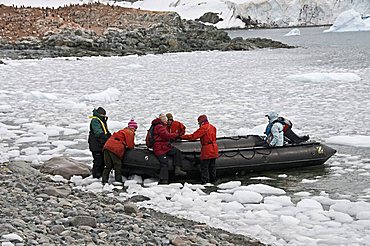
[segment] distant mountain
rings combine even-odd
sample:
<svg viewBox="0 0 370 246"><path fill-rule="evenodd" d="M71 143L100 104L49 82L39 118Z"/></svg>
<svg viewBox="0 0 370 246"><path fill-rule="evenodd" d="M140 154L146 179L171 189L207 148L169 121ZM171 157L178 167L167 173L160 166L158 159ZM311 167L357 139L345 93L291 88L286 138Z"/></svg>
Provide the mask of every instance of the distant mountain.
<svg viewBox="0 0 370 246"><path fill-rule="evenodd" d="M213 25L219 28L226 28L251 26L269 26L267 27L278 26L282 27L291 26L301 26L324 25L332 24L340 13L352 9L364 16L370 16L370 0L229 0L202 0L146 0L133 2L133 1L128 2L121 1L115 3L121 5L150 10L160 10L175 11L179 13L182 18L189 19L196 19L201 17L206 13L211 12L216 14L220 20ZM215 22L213 17L211 21L207 21L207 18L202 20L210 24Z"/></svg>

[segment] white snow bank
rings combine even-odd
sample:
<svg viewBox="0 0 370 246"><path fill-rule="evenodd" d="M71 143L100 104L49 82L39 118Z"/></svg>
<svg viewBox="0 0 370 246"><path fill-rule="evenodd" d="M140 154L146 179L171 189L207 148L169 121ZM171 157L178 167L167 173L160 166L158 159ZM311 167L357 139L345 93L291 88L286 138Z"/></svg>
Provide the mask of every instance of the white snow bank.
<svg viewBox="0 0 370 246"><path fill-rule="evenodd" d="M89 95L85 95L80 98L80 101L95 101L108 102L112 102L120 99L120 95L121 93L118 89L114 88L109 88L104 91L98 93L94 93Z"/></svg>
<svg viewBox="0 0 370 246"><path fill-rule="evenodd" d="M350 146L361 147L370 147L370 136L355 135L353 136L336 136L326 139L326 142L329 144L334 144Z"/></svg>
<svg viewBox="0 0 370 246"><path fill-rule="evenodd" d="M287 76L286 79L291 81L306 82L316 82L314 83L325 82L337 81L346 82L354 82L362 80L359 76L353 73L306 73L308 74L291 75Z"/></svg>
<svg viewBox="0 0 370 246"><path fill-rule="evenodd" d="M324 30L324 32L344 32L363 31L370 31L370 18L366 19L362 19L360 13L356 12L355 10L351 9L340 14L336 19L334 23L328 30Z"/></svg>
<svg viewBox="0 0 370 246"><path fill-rule="evenodd" d="M284 35L285 36L300 36L301 34L299 29L295 28L296 29L292 29L291 31Z"/></svg>

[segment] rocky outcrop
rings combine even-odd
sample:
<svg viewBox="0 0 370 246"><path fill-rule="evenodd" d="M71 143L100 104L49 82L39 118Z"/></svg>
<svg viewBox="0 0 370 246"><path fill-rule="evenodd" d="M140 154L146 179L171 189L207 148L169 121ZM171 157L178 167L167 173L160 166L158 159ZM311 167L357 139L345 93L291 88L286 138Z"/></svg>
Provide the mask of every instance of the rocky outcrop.
<svg viewBox="0 0 370 246"><path fill-rule="evenodd" d="M278 48L290 48L290 46L274 41L266 39L252 40L244 40L240 38L232 40L226 32L219 30L212 26L205 25L195 21L182 20L179 15L173 12L158 12L134 10L98 4L90 4L80 6L60 8L55 10L47 9L29 8L27 14L20 9L15 10L10 7L0 6L0 22L3 26L3 33L7 34L0 43L0 56L14 59L29 58L84 56L111 56L155 54L174 52L217 50L225 51L234 50L248 50L261 47ZM13 14L8 21L1 18L1 12ZM25 16L26 20L18 23L15 15ZM25 27L24 22L30 23Z"/></svg>

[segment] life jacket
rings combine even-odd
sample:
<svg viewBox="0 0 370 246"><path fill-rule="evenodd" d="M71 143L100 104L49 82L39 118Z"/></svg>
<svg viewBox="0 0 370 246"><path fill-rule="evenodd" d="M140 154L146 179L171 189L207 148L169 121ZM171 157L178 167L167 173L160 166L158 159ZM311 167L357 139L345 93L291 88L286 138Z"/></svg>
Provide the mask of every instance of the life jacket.
<svg viewBox="0 0 370 246"><path fill-rule="evenodd" d="M292 122L289 120L283 117L278 117L277 119L267 125L265 132L266 135L269 136L271 132L271 129L274 124L278 122L282 124L283 126L283 131L284 133L289 129L292 127Z"/></svg>

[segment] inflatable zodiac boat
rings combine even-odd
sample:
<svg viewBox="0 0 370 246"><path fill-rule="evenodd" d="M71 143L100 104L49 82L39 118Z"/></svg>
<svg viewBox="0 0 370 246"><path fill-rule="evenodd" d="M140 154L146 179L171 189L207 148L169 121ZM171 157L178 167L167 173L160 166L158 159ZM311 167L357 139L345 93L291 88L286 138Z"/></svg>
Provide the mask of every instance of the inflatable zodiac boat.
<svg viewBox="0 0 370 246"><path fill-rule="evenodd" d="M229 176L251 172L286 169L320 165L327 161L337 151L326 145L315 141L310 141L299 144L291 145L285 145L281 147L266 147L261 136L252 135L242 136L216 138L219 148L219 157L216 162L217 177ZM160 166L159 162L153 152L144 145L138 145L135 149L126 151L122 167L125 175L137 174L146 177L158 177ZM172 143L182 152L182 169L187 172L187 176L182 176L181 179L199 179L200 175L199 167L200 161L199 157L200 153L201 145L199 141L181 141ZM169 158L169 169L172 173L174 169L171 158ZM170 174L173 179L180 178Z"/></svg>

